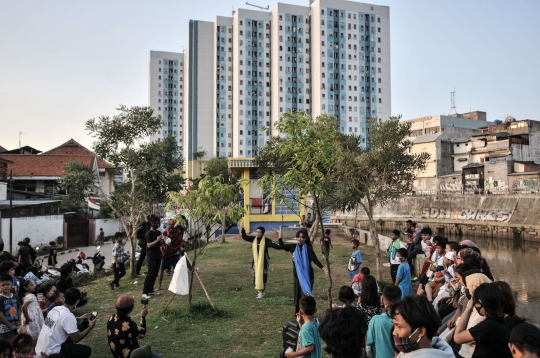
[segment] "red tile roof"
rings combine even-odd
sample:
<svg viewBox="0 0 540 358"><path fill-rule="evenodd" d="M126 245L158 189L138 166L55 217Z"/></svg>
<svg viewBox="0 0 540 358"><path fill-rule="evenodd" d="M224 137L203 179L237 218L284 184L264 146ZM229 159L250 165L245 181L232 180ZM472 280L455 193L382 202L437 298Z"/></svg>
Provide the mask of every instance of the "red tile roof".
<svg viewBox="0 0 540 358"><path fill-rule="evenodd" d="M111 169L115 169L115 166L102 159L98 157L90 150L72 139L63 144L57 147L43 153L49 155L62 155L85 156L96 156L97 160L98 168Z"/></svg>
<svg viewBox="0 0 540 358"><path fill-rule="evenodd" d="M92 156L54 155L26 155L2 154L2 158L9 160L12 163L8 163L8 171L13 170L13 177L28 176L45 176L58 177L65 174L64 167L68 162L76 161L87 166L92 167L96 157Z"/></svg>

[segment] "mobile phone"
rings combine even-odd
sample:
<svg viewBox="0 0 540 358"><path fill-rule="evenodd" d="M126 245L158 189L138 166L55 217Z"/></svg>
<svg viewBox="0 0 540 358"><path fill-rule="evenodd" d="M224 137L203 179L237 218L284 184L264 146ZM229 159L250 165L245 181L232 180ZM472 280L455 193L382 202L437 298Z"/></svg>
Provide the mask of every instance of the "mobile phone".
<svg viewBox="0 0 540 358"><path fill-rule="evenodd" d="M447 271L446 272L445 270L444 275L451 279L455 278Z"/></svg>
<svg viewBox="0 0 540 358"><path fill-rule="evenodd" d="M91 321L95 320L97 316L97 312L95 311L93 311L89 319Z"/></svg>

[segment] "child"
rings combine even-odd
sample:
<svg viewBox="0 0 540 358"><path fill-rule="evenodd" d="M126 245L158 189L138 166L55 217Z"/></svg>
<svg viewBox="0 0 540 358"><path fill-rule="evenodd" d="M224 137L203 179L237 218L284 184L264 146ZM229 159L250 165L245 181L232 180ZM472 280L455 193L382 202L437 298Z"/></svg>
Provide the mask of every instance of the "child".
<svg viewBox="0 0 540 358"><path fill-rule="evenodd" d="M43 314L38 304L36 295L34 294L36 287L34 281L26 279L21 286L20 294L23 298L21 327L19 329L19 333L26 333L30 335L35 343L37 340L42 327L44 323L44 319Z"/></svg>
<svg viewBox="0 0 540 358"><path fill-rule="evenodd" d="M9 342L6 340L0 340L0 358L12 358L12 348L10 342Z"/></svg>
<svg viewBox="0 0 540 358"><path fill-rule="evenodd" d="M398 268L396 278L395 285L401 288L402 298L412 295L412 285L410 268L407 262L408 252L406 248L400 248L397 252L396 258L397 257L401 263Z"/></svg>
<svg viewBox="0 0 540 358"><path fill-rule="evenodd" d="M304 358L317 358L321 357L321 339L319 333L319 320L313 317L317 310L316 307L316 300L311 296L303 296L300 300L300 309L296 316L297 321L300 328L298 338L296 351L286 353L285 357L289 358L302 356Z"/></svg>
<svg viewBox="0 0 540 358"><path fill-rule="evenodd" d="M366 341L366 355L368 358L379 357L394 357L395 354L392 347L392 343L391 330L393 326L392 320L388 314L392 305L401 299L402 293L400 288L392 284L389 284L384 287L381 299L385 312L382 313L373 317L369 323Z"/></svg>
<svg viewBox="0 0 540 358"><path fill-rule="evenodd" d="M31 355L33 348L33 342L32 338L29 334L21 333L14 338L12 346L14 351L13 354L13 358L33 358L33 355Z"/></svg>
<svg viewBox="0 0 540 358"><path fill-rule="evenodd" d="M15 277L15 270L16 264L12 262L7 261L3 261L5 262L0 263L0 275L8 275L12 277L13 293L18 293L19 289L19 282Z"/></svg>
<svg viewBox="0 0 540 358"><path fill-rule="evenodd" d="M397 251L401 248L406 248L406 245L399 239L400 231L398 230L392 230L390 237L392 241L388 247L386 252L390 265L390 271L392 282L395 282L396 277L398 268L401 263L401 261L397 259Z"/></svg>
<svg viewBox="0 0 540 358"><path fill-rule="evenodd" d="M425 274L420 281L417 293L418 295L422 295L426 294L426 286L431 279L434 278L435 273L444 270L444 258L445 252L446 242L442 241L441 242L437 242L435 250L430 258L427 257L424 259L425 263L429 264L429 268ZM444 277L438 279L442 282L444 281ZM431 303L432 298L427 298Z"/></svg>
<svg viewBox="0 0 540 358"><path fill-rule="evenodd" d="M49 243L49 248L48 265L54 267L56 264L57 266L57 255L56 242L52 241L50 242Z"/></svg>
<svg viewBox="0 0 540 358"><path fill-rule="evenodd" d="M55 293L49 298L53 300L53 301L47 308L47 313L51 311L54 307L61 306L63 305L64 301L64 295L63 293L59 291L55 291Z"/></svg>
<svg viewBox="0 0 540 358"><path fill-rule="evenodd" d="M353 250L350 258L348 266L348 270L349 276L351 280L359 273L359 268L362 263L362 256L360 250L358 250L359 244L359 240L355 239L351 240L351 249Z"/></svg>
<svg viewBox="0 0 540 358"><path fill-rule="evenodd" d="M12 281L12 277L4 274L0 278L0 339L4 339L8 340L16 335L19 324L19 316L21 308L17 295L12 293L13 284Z"/></svg>
<svg viewBox="0 0 540 358"><path fill-rule="evenodd" d="M355 295L359 297L361 295L362 289L361 285L363 277L370 275L370 269L367 267L362 267L359 274L355 275L355 276L352 281L351 286L352 287L355 294ZM377 283L377 291L380 295L381 291L378 282Z"/></svg>

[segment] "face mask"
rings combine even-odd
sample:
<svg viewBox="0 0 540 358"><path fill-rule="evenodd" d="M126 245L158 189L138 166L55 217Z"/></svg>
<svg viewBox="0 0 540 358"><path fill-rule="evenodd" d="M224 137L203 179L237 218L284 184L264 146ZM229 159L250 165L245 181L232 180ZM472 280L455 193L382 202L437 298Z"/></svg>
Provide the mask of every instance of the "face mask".
<svg viewBox="0 0 540 358"><path fill-rule="evenodd" d="M122 244L125 245L126 243L126 239L124 239L123 241L122 239Z"/></svg>
<svg viewBox="0 0 540 358"><path fill-rule="evenodd" d="M483 316L481 312L481 308L483 307L479 306L481 307L475 306L474 308L476 309L477 313L481 316Z"/></svg>
<svg viewBox="0 0 540 358"><path fill-rule="evenodd" d="M9 271L9 275L12 276L16 275L15 274L15 270L14 269L10 269Z"/></svg>
<svg viewBox="0 0 540 358"><path fill-rule="evenodd" d="M407 353L416 350L416 347L421 338L420 336L416 342L417 343L411 344L408 340L417 332L419 328L417 328L410 336L406 337L398 337L394 335L393 337L394 339L394 343L396 347L400 352Z"/></svg>
<svg viewBox="0 0 540 358"><path fill-rule="evenodd" d="M2 244L4 243L0 244L0 251L3 251L4 249L4 244Z"/></svg>

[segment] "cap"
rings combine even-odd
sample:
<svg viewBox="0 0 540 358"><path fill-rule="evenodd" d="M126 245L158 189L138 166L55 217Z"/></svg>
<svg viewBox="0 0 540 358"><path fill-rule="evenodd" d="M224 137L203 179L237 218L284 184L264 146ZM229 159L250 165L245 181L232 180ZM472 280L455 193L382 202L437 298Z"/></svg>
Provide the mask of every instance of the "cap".
<svg viewBox="0 0 540 358"><path fill-rule="evenodd" d="M540 347L540 329L529 323L525 322L515 326L511 332L509 340L510 343L516 343L525 344L536 347Z"/></svg>
<svg viewBox="0 0 540 358"><path fill-rule="evenodd" d="M454 252L447 252L445 255L446 258L452 261L454 261Z"/></svg>
<svg viewBox="0 0 540 358"><path fill-rule="evenodd" d="M126 295L122 295L120 296L119 296L116 303L116 307L121 309L133 306L135 302L133 297Z"/></svg>

